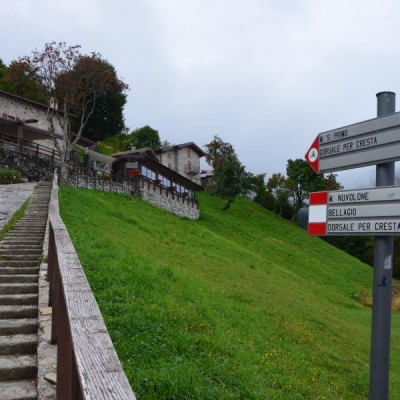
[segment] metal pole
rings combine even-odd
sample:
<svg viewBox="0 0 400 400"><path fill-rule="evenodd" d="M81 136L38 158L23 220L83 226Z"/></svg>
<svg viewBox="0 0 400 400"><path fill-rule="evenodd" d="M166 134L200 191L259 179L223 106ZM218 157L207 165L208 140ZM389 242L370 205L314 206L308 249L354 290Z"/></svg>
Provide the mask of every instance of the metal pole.
<svg viewBox="0 0 400 400"><path fill-rule="evenodd" d="M381 237L375 237L374 254L373 291L372 323L371 334L370 377L369 400L388 400L389 390L389 370L390 348L391 313L392 276L393 254L393 236L383 236ZM376 186L387 186L394 185L395 169L394 162L379 164L376 167ZM395 112L395 93L391 92L381 92L377 94L377 116L381 117Z"/></svg>

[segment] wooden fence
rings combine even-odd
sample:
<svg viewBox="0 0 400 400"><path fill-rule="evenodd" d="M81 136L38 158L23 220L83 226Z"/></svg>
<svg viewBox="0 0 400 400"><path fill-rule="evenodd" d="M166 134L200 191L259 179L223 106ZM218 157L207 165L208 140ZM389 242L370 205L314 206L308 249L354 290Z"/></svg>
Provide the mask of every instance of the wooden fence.
<svg viewBox="0 0 400 400"><path fill-rule="evenodd" d="M58 162L59 160L58 152L54 149L48 147L31 141L21 139L16 137L0 131L0 145L8 149L21 153L26 154L40 158L50 160L53 162Z"/></svg>
<svg viewBox="0 0 400 400"><path fill-rule="evenodd" d="M49 210L49 234L48 275L50 284L49 305L53 307L52 318L52 342L57 344L57 400L135 400L135 396L123 370L108 333L99 309L66 228L59 215L57 178L54 178Z"/></svg>

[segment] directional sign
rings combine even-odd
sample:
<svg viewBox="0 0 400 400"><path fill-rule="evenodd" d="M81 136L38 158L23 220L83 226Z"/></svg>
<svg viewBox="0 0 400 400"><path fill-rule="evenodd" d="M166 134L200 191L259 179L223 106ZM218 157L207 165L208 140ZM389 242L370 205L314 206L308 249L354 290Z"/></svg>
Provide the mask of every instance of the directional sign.
<svg viewBox="0 0 400 400"><path fill-rule="evenodd" d="M392 186L367 189L324 192L316 192L310 194L309 214L309 220L308 231L310 235L318 235L322 236L329 235L355 235L359 236L366 235L370 236L383 235L400 235L400 186Z"/></svg>
<svg viewBox="0 0 400 400"><path fill-rule="evenodd" d="M337 171L388 162L400 160L400 113L396 113L387 116L373 119L325 132L319 134L307 152L305 157L310 165L317 173Z"/></svg>

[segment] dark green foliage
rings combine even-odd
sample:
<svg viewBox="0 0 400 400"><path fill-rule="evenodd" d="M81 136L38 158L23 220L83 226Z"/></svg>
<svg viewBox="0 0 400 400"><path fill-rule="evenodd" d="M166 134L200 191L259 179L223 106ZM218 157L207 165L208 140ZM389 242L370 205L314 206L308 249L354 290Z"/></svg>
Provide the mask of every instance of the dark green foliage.
<svg viewBox="0 0 400 400"><path fill-rule="evenodd" d="M247 195L254 187L252 180L253 175L245 170L245 168L237 158L235 155L229 155L222 160L221 160L215 169L215 193L229 200L223 208L224 211L229 209L235 198L240 195Z"/></svg>
<svg viewBox="0 0 400 400"><path fill-rule="evenodd" d="M329 243L353 256L357 258L367 264L373 266L374 251L373 250L373 238L364 236L327 236L322 238Z"/></svg>
<svg viewBox="0 0 400 400"><path fill-rule="evenodd" d="M30 70L26 63L18 61L14 61L10 64L9 68L5 66L3 62L0 59L0 89L19 96L27 98L31 100L46 104L47 100L46 92L44 88L39 82L35 73Z"/></svg>
<svg viewBox="0 0 400 400"><path fill-rule="evenodd" d="M123 112L126 101L126 85L121 82L118 78L114 67L107 61L100 58L93 58L88 61L96 65L101 68L108 71L107 75L109 82L107 89L103 95L96 100L96 105L91 116L86 125L83 131L83 136L93 141L104 140L104 139L121 133L125 128ZM78 116L71 121L73 131L78 132L82 110L79 108L71 111ZM76 67L79 68L79 62Z"/></svg>
<svg viewBox="0 0 400 400"><path fill-rule="evenodd" d="M394 248L393 267L393 275L396 279L400 279L400 237L396 236L394 239Z"/></svg>
<svg viewBox="0 0 400 400"><path fill-rule="evenodd" d="M298 210L305 205L305 201L309 196L309 192L320 191L324 189L324 179L323 174L316 174L305 160L300 159L292 160L290 158L287 162L286 175L287 173L287 187L290 189L293 200L293 204L294 214L296 215Z"/></svg>
<svg viewBox="0 0 400 400"><path fill-rule="evenodd" d="M141 148L149 147L155 150L161 147L161 143L158 131L154 129L148 125L144 125L146 126L134 130L128 135L121 135L122 142L121 144L124 150L128 150L132 147Z"/></svg>
<svg viewBox="0 0 400 400"><path fill-rule="evenodd" d="M369 236L346 236L330 237L328 236L323 238L324 240L338 248L357 258L367 264L373 267L374 263L374 238ZM394 237L393 262L393 277L400 280L400 237Z"/></svg>
<svg viewBox="0 0 400 400"><path fill-rule="evenodd" d="M204 146L206 155L206 160L209 165L211 165L215 170L219 163L229 156L237 156L231 143L225 142L217 135L215 135L212 141Z"/></svg>
<svg viewBox="0 0 400 400"><path fill-rule="evenodd" d="M293 216L295 217L299 209L305 205L305 201L309 196L310 192L315 192L325 190L339 190L342 186L337 182L335 174L330 174L325 178L323 174L316 174L304 159L288 160L287 162L286 175L287 173L286 185L290 192L290 194L293 199Z"/></svg>
<svg viewBox="0 0 400 400"><path fill-rule="evenodd" d="M246 195L254 190L260 179L245 170L245 166L240 162L231 144L223 141L218 135L215 135L213 140L209 144L205 144L206 160L213 167L215 176L215 186L213 190L216 194L228 200L223 209L224 211L230 208L236 197L242 195Z"/></svg>
<svg viewBox="0 0 400 400"><path fill-rule="evenodd" d="M15 169L8 168L4 168L0 167L0 184L9 184L18 183L22 182L22 177L21 172Z"/></svg>

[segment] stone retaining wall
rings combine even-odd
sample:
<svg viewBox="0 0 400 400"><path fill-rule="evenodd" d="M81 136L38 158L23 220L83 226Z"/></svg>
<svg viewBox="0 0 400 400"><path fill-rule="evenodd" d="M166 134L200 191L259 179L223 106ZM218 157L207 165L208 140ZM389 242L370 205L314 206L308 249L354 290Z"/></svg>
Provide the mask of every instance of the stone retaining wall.
<svg viewBox="0 0 400 400"><path fill-rule="evenodd" d="M23 154L15 152L15 150L4 147L0 147L0 166L19 170L24 178L28 179L30 181L47 181L53 179L54 169L57 166L55 162L45 158L37 158L36 155Z"/></svg>
<svg viewBox="0 0 400 400"><path fill-rule="evenodd" d="M81 175L73 171L69 177L69 185L80 188L94 189L137 196L141 197L145 201L157 207L165 210L181 217L185 217L194 220L199 218L199 210L196 202L192 202L191 200L176 193L172 193L159 185L148 182L142 183L141 181L120 183L89 175Z"/></svg>
<svg viewBox="0 0 400 400"><path fill-rule="evenodd" d="M165 190L160 191L157 187L153 191L153 187L148 188L146 184L140 191L140 195L142 199L150 203L159 208L163 209L181 217L185 217L190 219L195 220L199 218L199 210L196 205L192 205L191 201L187 199L182 197L172 196L172 194L168 194Z"/></svg>

